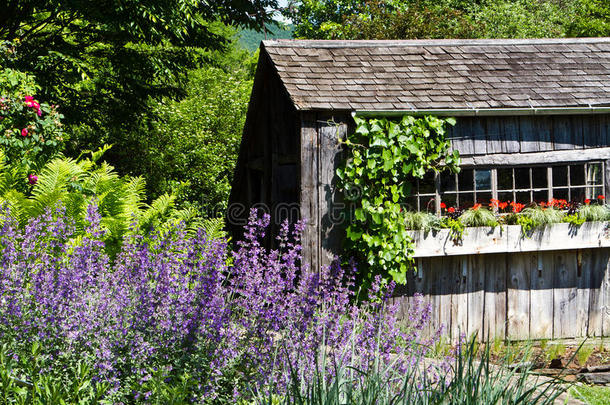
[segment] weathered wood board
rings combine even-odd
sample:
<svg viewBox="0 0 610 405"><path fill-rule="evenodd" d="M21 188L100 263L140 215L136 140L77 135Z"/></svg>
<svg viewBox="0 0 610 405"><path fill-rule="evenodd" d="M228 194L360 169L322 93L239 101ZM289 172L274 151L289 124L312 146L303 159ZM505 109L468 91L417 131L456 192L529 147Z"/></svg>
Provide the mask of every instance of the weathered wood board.
<svg viewBox="0 0 610 405"><path fill-rule="evenodd" d="M451 339L458 339L461 334L471 336L476 333L479 338L488 341L498 337L512 340L592 337L610 334L610 273L608 265L610 258L610 248L595 248L540 252L526 252L432 257L416 259L422 272L409 277L409 286L400 298L403 316L407 317L414 293L424 294L424 301L432 306L432 322L426 333L433 334L438 326L443 325Z"/></svg>

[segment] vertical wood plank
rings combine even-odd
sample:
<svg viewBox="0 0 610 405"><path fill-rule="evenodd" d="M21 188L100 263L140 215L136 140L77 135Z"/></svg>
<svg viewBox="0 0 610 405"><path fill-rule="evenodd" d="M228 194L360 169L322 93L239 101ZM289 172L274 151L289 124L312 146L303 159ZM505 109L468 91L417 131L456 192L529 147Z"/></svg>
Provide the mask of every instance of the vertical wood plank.
<svg viewBox="0 0 610 405"><path fill-rule="evenodd" d="M553 116L553 122L552 131L554 148L555 150L574 149L574 143L572 135L572 120L570 116Z"/></svg>
<svg viewBox="0 0 610 405"><path fill-rule="evenodd" d="M601 125L603 121L603 116L594 114L590 115L582 116L581 123L582 121L582 126L584 145L585 148L592 148L601 146L605 144L605 134L602 139L602 131Z"/></svg>
<svg viewBox="0 0 610 405"><path fill-rule="evenodd" d="M583 263L583 271L588 273L589 306L588 311L588 319L587 336L596 337L602 336L602 284L608 262L608 253L609 249L589 249L588 262Z"/></svg>
<svg viewBox="0 0 610 405"><path fill-rule="evenodd" d="M533 262L531 268L530 314L530 338L535 339L552 339L553 333L553 254L546 252L540 252L531 255Z"/></svg>
<svg viewBox="0 0 610 405"><path fill-rule="evenodd" d="M337 192L336 182L337 184L336 171L342 161L341 144L339 139L344 139L347 133L347 123L335 123L336 117L331 117L335 119L327 121L318 121L319 146L318 203L320 234L320 249L319 266L328 266L338 257L344 235L343 223L336 218L342 212L336 212L342 199L341 193Z"/></svg>
<svg viewBox="0 0 610 405"><path fill-rule="evenodd" d="M453 257L442 257L441 265L439 271L435 275L438 281L440 289L439 290L438 313L439 325L442 326L445 334L450 335L451 333L451 300L453 289L453 277L451 263L452 265Z"/></svg>
<svg viewBox="0 0 610 405"><path fill-rule="evenodd" d="M576 251L577 258L576 281L577 294L575 300L575 329L576 337L586 337L588 329L590 298L590 294L591 274L590 270L593 262L592 249L585 249Z"/></svg>
<svg viewBox="0 0 610 405"><path fill-rule="evenodd" d="M519 121L518 117L503 117L502 121L501 136L501 145L503 153L520 153L520 133Z"/></svg>
<svg viewBox="0 0 610 405"><path fill-rule="evenodd" d="M601 304L600 308L601 314L602 332L602 336L610 336L610 259L603 267L602 281L600 290Z"/></svg>
<svg viewBox="0 0 610 405"><path fill-rule="evenodd" d="M453 287L454 291L451 297L451 339L457 339L463 334L467 334L467 294L466 287L467 265L467 256L454 256L452 266L453 280L454 284Z"/></svg>
<svg viewBox="0 0 610 405"><path fill-rule="evenodd" d="M306 226L302 236L303 262L312 269L319 269L319 241L318 194L318 159L319 145L317 129L316 116L314 113L302 113L301 118L301 179L300 202L301 218L306 221Z"/></svg>
<svg viewBox="0 0 610 405"><path fill-rule="evenodd" d="M487 132L484 120L480 119L474 119L472 122L472 134L474 141L474 155L482 155L487 154Z"/></svg>
<svg viewBox="0 0 610 405"><path fill-rule="evenodd" d="M520 116L519 119L519 130L521 135L520 148L521 152L525 153L532 152L539 152L539 138L540 134L537 130L536 119L539 117L525 116Z"/></svg>
<svg viewBox="0 0 610 405"><path fill-rule="evenodd" d="M580 115L573 115L569 117L571 122L572 136L572 141L575 149L582 149L584 146L584 138L585 134L583 125L587 124L588 120L584 117Z"/></svg>
<svg viewBox="0 0 610 405"><path fill-rule="evenodd" d="M554 315L553 338L574 338L578 333L576 319L575 319L577 311L576 302L577 293L576 280L576 270L577 266L576 259L576 254L573 252L558 252L554 258L554 288L553 292L554 296Z"/></svg>
<svg viewBox="0 0 610 405"><path fill-rule="evenodd" d="M486 340L492 340L496 337L505 338L506 334L506 321L507 317L506 308L506 278L507 258L507 254L495 254L491 255L485 255L485 260L483 268L485 281L485 286L483 330Z"/></svg>
<svg viewBox="0 0 610 405"><path fill-rule="evenodd" d="M528 339L529 335L530 294L530 255L526 254L512 254L508 256L507 283L507 338L513 340L521 340Z"/></svg>
<svg viewBox="0 0 610 405"><path fill-rule="evenodd" d="M468 262L467 287L468 295L468 328L467 332L468 336L472 336L476 334L478 340L483 340L483 322L485 307L484 301L485 299L485 272L484 267L486 255L470 255Z"/></svg>
<svg viewBox="0 0 610 405"><path fill-rule="evenodd" d="M473 119L469 117L465 117L457 121L456 125L449 130L449 139L451 143L451 149L459 151L460 155L471 155L475 153L474 146L474 139L472 131L472 127Z"/></svg>
<svg viewBox="0 0 610 405"><path fill-rule="evenodd" d="M501 133L502 130L501 117L485 117L486 124L487 130L487 136L488 140L487 145L487 154L502 153L503 149L503 145Z"/></svg>

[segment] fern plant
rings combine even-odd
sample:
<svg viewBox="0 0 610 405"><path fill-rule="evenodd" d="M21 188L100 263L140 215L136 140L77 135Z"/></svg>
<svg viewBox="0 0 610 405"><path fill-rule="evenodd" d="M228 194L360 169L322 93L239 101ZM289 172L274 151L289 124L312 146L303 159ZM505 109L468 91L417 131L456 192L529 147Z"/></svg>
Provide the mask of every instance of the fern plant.
<svg viewBox="0 0 610 405"><path fill-rule="evenodd" d="M17 190L16 183L20 177L7 162L4 154L0 150L0 204L9 206L11 215L24 225L32 218L61 206L65 211L67 216L73 219L76 229L82 232L87 224L85 218L87 207L92 204L96 204L102 217L101 223L106 233L107 246L118 248L124 234L137 225L139 229L145 232L153 229L162 229L178 222L184 222L189 232L206 225L194 208L176 209L175 197L166 193L147 205L145 201L145 181L140 177L119 176L108 163L96 163L106 149L87 154L90 156L76 159L61 157L49 161L38 174L38 180L26 194ZM218 220L207 224L209 235L222 236L221 230L224 224Z"/></svg>

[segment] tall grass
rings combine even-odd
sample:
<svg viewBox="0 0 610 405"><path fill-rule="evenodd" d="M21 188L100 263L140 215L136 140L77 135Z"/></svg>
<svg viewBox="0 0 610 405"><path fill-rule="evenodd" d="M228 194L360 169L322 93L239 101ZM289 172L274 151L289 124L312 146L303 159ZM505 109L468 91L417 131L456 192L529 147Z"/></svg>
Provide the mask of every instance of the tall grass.
<svg viewBox="0 0 610 405"><path fill-rule="evenodd" d="M540 382L533 377L530 369L521 369L519 373L501 366L493 365L490 360L490 344L482 350L473 338L469 343L458 347L455 353L454 360L449 370L439 367L430 359L419 358L407 372L399 372L393 368L391 363L381 368L379 361L366 372L349 365L352 361L342 364L335 364L332 375L324 371L329 368L322 365L311 381L303 381L294 377L287 393L284 397L259 397L256 403L262 405L343 405L348 404L369 405L458 405L513 404L527 405L531 404L550 405L566 390L558 380L550 379Z"/></svg>

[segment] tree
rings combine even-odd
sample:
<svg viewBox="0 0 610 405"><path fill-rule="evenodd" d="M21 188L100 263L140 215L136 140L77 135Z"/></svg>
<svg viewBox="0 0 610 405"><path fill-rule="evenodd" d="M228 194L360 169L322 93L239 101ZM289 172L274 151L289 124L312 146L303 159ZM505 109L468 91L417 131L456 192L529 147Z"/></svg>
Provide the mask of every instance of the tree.
<svg viewBox="0 0 610 405"><path fill-rule="evenodd" d="M61 105L66 124L72 134L67 153L77 156L81 149L94 149L105 143L116 144L107 157L123 172L133 172L132 160L139 154L139 141L128 133L138 127L141 120L151 116L148 100L182 96L189 69L196 68L209 58L209 51L223 48L229 41L223 24L236 24L251 28L260 28L263 23L272 21L267 9L277 7L277 0L122 0L106 1L80 0L7 0L0 14L0 39L15 43L15 55L5 66L35 75L41 88L39 96L52 103Z"/></svg>
<svg viewBox="0 0 610 405"><path fill-rule="evenodd" d="M142 142L142 165L135 170L147 178L154 196L167 192L176 191L182 203L188 201L203 209L208 216L216 216L226 207L252 85L252 75L257 57L235 51L216 59L219 63L191 71L185 97L180 101L165 100L151 104L155 119L142 128L138 137Z"/></svg>
<svg viewBox="0 0 610 405"><path fill-rule="evenodd" d="M429 38L515 38L581 36L601 36L610 35L610 7L602 0L413 0L409 1L393 0L376 0L364 2L353 0L299 0L290 12L295 26L295 36L303 38L336 39L406 39Z"/></svg>

